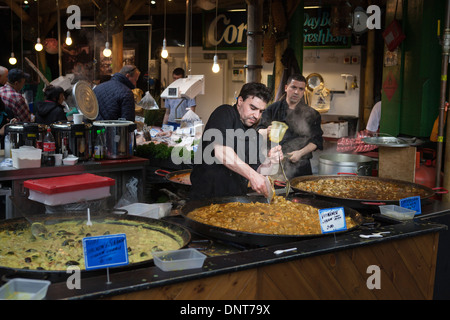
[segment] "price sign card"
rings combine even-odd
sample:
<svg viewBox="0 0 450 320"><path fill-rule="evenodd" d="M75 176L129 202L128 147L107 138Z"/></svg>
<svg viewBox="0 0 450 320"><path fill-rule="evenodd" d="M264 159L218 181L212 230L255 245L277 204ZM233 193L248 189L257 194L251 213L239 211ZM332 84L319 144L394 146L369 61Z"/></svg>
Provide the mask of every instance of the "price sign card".
<svg viewBox="0 0 450 320"><path fill-rule="evenodd" d="M326 233L342 231L347 230L344 209L343 207L337 207L335 208L319 209L319 216L322 233Z"/></svg>
<svg viewBox="0 0 450 320"><path fill-rule="evenodd" d="M420 196L414 196L416 197L411 197L402 199L401 198L399 202L401 207L412 210L416 211L416 213L415 215L421 214L421 203Z"/></svg>
<svg viewBox="0 0 450 320"><path fill-rule="evenodd" d="M83 238L82 242L85 261L85 266L86 270L90 270L113 267L125 265L129 264L128 258L128 254L126 238L126 234L114 234L116 235L111 235Z"/></svg>

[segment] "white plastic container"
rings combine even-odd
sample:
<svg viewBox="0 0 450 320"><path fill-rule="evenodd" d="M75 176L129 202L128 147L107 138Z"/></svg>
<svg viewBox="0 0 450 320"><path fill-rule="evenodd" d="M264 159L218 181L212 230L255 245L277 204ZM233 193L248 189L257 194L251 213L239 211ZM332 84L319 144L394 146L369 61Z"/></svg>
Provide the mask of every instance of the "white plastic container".
<svg viewBox="0 0 450 320"><path fill-rule="evenodd" d="M110 186L115 185L115 180L107 177L98 176L90 173L85 173L85 174L30 180L26 180L23 186L29 189L29 199L35 201L51 206L61 205L71 203L94 200L105 198L110 196Z"/></svg>
<svg viewBox="0 0 450 320"><path fill-rule="evenodd" d="M385 216L399 220L408 220L413 219L416 212L417 211L401 207L397 205L385 205L383 206L379 206L380 210L380 213Z"/></svg>
<svg viewBox="0 0 450 320"><path fill-rule="evenodd" d="M160 218L159 214L160 208L157 204L135 203L119 208L120 209L127 210L128 214L136 216L140 216L152 218L156 219Z"/></svg>
<svg viewBox="0 0 450 320"><path fill-rule="evenodd" d="M46 296L48 288L51 282L47 280L36 280L30 279L17 278L10 280L4 285L0 289L0 300L42 300Z"/></svg>
<svg viewBox="0 0 450 320"><path fill-rule="evenodd" d="M78 157L72 156L74 155L69 155L69 156L65 158L62 160L64 165L75 165L78 161Z"/></svg>
<svg viewBox="0 0 450 320"><path fill-rule="evenodd" d="M119 209L127 210L128 214L138 216L148 217L152 218L157 219L164 217L170 214L171 209L172 205L171 203L157 203L153 204L141 203L136 203L128 205L118 208Z"/></svg>
<svg viewBox="0 0 450 320"><path fill-rule="evenodd" d="M190 269L201 268L207 255L201 254L198 250L191 248L186 248L188 249L183 249L168 251L152 252L153 257L155 265L164 271L170 271Z"/></svg>
<svg viewBox="0 0 450 320"><path fill-rule="evenodd" d="M42 150L38 148L30 147L21 147L18 149L11 149L13 163L13 167L18 169L27 168L36 168L41 166L41 158Z"/></svg>

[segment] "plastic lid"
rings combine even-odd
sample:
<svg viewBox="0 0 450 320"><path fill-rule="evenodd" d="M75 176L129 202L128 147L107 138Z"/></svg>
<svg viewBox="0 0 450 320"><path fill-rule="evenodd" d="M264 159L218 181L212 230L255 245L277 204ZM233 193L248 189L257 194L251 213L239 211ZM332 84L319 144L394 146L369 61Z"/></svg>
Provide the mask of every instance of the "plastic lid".
<svg viewBox="0 0 450 320"><path fill-rule="evenodd" d="M53 194L83 190L115 185L115 180L111 178L94 175L95 174L86 173L85 174L65 176L48 178L41 179L29 180L24 181L24 187L32 190L41 192L47 194Z"/></svg>

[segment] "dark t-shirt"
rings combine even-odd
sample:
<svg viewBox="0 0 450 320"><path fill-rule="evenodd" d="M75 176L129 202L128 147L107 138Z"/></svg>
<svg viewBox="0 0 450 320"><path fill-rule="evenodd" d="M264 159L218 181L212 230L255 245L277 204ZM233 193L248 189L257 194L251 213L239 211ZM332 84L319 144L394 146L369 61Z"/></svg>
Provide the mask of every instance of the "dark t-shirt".
<svg viewBox="0 0 450 320"><path fill-rule="evenodd" d="M258 134L253 127L246 127L240 119L236 106L223 105L216 108L211 115L205 127L201 143L195 155L193 170L191 174L192 189L190 199L204 199L216 197L237 196L241 196L246 194L248 189L248 180L240 175L229 169L214 158L213 146L213 142L231 147L235 151L239 158L256 170L264 159L265 150L262 149L262 136Z"/></svg>

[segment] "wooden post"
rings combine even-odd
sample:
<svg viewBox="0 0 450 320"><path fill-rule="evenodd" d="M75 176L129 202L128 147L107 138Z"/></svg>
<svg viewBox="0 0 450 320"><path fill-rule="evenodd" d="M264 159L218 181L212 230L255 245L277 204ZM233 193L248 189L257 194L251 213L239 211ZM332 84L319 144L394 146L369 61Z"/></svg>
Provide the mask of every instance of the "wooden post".
<svg viewBox="0 0 450 320"><path fill-rule="evenodd" d="M364 96L362 105L360 105L360 109L359 113L361 116L359 122L361 129L365 128L368 119L370 115L371 110L374 104L374 94L373 90L374 86L374 61L375 39L375 30L368 30L367 35L367 43L366 60L366 64L364 76Z"/></svg>
<svg viewBox="0 0 450 320"><path fill-rule="evenodd" d="M119 72L123 65L123 29L121 32L117 33L112 36L112 69L113 73L115 73Z"/></svg>
<svg viewBox="0 0 450 320"><path fill-rule="evenodd" d="M247 28L247 63L246 67L247 69L246 82L261 82L262 56L262 46L263 40L262 21L263 19L262 12L263 14L262 7L263 0L247 0L248 7L247 20L248 27Z"/></svg>

